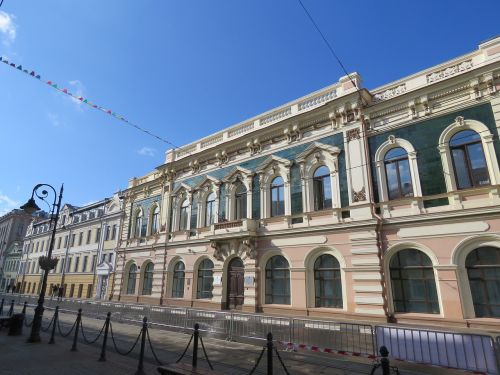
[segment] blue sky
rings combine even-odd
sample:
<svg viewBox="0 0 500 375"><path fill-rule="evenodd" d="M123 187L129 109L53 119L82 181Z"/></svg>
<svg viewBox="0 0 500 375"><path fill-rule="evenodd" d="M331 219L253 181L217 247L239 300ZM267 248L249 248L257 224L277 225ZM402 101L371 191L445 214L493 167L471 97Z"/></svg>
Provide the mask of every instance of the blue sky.
<svg viewBox="0 0 500 375"><path fill-rule="evenodd" d="M103 0L74 1L66 0L4 0L0 13L0 54L83 96L104 107L110 108L142 126L180 146L333 83L343 74L296 0L211 0L145 0L141 1ZM79 103L20 72L0 64L0 215L26 201L35 183L46 182L56 186L65 183L64 201L77 205L99 200L126 186L129 178L143 175L162 163L168 145L126 126L120 121ZM499 26L500 1L352 1L302 0L350 72L357 71L363 76L365 88L373 88L476 49L479 43L500 33Z"/></svg>

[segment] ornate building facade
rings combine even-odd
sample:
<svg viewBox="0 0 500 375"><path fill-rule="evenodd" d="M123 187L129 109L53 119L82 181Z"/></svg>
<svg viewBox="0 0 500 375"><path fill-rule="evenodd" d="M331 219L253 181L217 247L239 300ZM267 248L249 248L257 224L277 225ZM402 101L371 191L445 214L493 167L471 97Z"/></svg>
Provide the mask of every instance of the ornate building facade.
<svg viewBox="0 0 500 375"><path fill-rule="evenodd" d="M117 193L112 197L81 207L77 207L67 204L62 207L59 216L53 251L53 256L59 260L55 269L49 274L47 284L47 295L58 294L55 288L63 288L63 297L108 299L112 297L113 283L119 234L120 230L122 210L121 202ZM49 219L35 220L30 224L24 241L21 265L17 278L17 283L22 293L38 294L40 290L43 270L39 266L39 257L47 255L52 230L49 226Z"/></svg>
<svg viewBox="0 0 500 375"><path fill-rule="evenodd" d="M362 88L361 77L355 72L331 86L175 150L167 151L165 163L144 177L131 179L124 193L124 217L114 293L118 300L214 309L239 309L244 311L378 321L500 328L500 200L499 196L500 60L500 37L481 44L476 51L372 90Z"/></svg>

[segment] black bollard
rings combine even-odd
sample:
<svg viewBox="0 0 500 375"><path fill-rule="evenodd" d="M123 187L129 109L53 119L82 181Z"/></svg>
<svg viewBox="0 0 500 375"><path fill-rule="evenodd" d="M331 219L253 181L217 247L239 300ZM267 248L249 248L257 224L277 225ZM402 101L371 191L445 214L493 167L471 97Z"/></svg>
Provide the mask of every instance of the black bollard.
<svg viewBox="0 0 500 375"><path fill-rule="evenodd" d="M145 343L148 326L147 325L147 317L143 317L143 325L141 333L142 333L140 354L138 368L136 374L137 375L143 375L145 374L143 370L144 353L145 349Z"/></svg>
<svg viewBox="0 0 500 375"><path fill-rule="evenodd" d="M23 305L22 313L25 315L26 314L27 302L26 300Z"/></svg>
<svg viewBox="0 0 500 375"><path fill-rule="evenodd" d="M382 374L385 375L390 375L390 362L388 357L389 353L389 352L386 346L382 346L380 349L381 358L380 363L382 370Z"/></svg>
<svg viewBox="0 0 500 375"><path fill-rule="evenodd" d="M0 315L4 314L3 313L4 302L4 298L2 298L0 306Z"/></svg>
<svg viewBox="0 0 500 375"><path fill-rule="evenodd" d="M198 345L199 335L199 325L197 322L194 327L194 335L193 352L192 363L192 367L195 368L197 367Z"/></svg>
<svg viewBox="0 0 500 375"><path fill-rule="evenodd" d="M267 338L267 375L272 375L273 373L273 338L272 333L268 333Z"/></svg>
<svg viewBox="0 0 500 375"><path fill-rule="evenodd" d="M100 358L99 359L98 361L102 361L100 362L106 361L106 349L108 333L110 322L111 312L109 312L108 311L107 316L105 323L105 327L103 340Z"/></svg>
<svg viewBox="0 0 500 375"><path fill-rule="evenodd" d="M11 303L10 308L8 312L8 315L11 316L12 316L12 315L14 311L14 307L15 301L13 300L11 300Z"/></svg>
<svg viewBox="0 0 500 375"><path fill-rule="evenodd" d="M56 326L58 322L58 320L59 306L56 306L54 314L52 330L51 335L49 342L49 344L55 344L55 338Z"/></svg>
<svg viewBox="0 0 500 375"><path fill-rule="evenodd" d="M81 321L81 316L82 310L81 307L78 311L78 313L76 321L75 334L74 333L73 344L71 350L72 352L77 351L77 341L79 329Z"/></svg>

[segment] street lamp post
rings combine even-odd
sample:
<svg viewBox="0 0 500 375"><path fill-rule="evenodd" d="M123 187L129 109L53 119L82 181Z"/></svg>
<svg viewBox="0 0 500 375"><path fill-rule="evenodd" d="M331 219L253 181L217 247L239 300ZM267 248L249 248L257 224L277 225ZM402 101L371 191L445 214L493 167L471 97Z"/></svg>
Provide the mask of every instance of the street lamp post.
<svg viewBox="0 0 500 375"><path fill-rule="evenodd" d="M42 284L33 321L30 337L28 338L28 342L32 343L36 342L40 342L40 332L44 309L44 302L47 284L48 275L50 271L56 267L58 260L57 258L52 259L52 253L54 245L57 225L63 192L63 185L61 185L58 200L57 197L57 193L53 186L46 184L38 184L33 189L31 197L25 205L21 206L22 209L29 214L31 214L41 209L35 204L34 196L42 200L50 206L46 199L49 195L48 191L44 189L40 191L40 189L46 187L51 189L54 194L54 200L51 206L51 209L49 225L53 224L51 236L47 256L38 258L40 266L43 271L43 275Z"/></svg>

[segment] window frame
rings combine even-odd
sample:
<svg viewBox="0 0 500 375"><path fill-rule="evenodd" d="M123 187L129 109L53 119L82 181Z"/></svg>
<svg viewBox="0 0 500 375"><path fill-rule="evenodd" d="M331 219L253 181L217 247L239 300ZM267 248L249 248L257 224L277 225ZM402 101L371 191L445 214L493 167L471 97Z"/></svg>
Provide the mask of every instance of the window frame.
<svg viewBox="0 0 500 375"><path fill-rule="evenodd" d="M213 291L214 283L213 285L214 264L212 260L208 258L204 258L199 264L197 268L197 278L196 295L196 299L213 299ZM211 279L211 286L210 290L204 289L208 284L205 283L205 281ZM209 263L211 265L209 268Z"/></svg>
<svg viewBox="0 0 500 375"><path fill-rule="evenodd" d="M289 261L281 254L274 254L267 259L265 268L264 269L264 304L268 304L291 305L291 273ZM275 289L272 288L277 284L275 280L284 280L283 285L285 289L282 293L278 295L274 293ZM274 260L279 258L282 258L286 264L286 267L278 267L274 268L268 267L271 263L271 267ZM283 274L283 277L278 277L278 272Z"/></svg>
<svg viewBox="0 0 500 375"><path fill-rule="evenodd" d="M184 298L185 282L185 265L183 261L179 260L174 264L172 271L172 285L171 298ZM177 268L182 264L182 270Z"/></svg>

